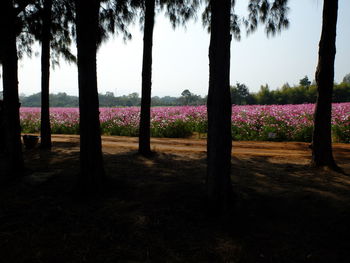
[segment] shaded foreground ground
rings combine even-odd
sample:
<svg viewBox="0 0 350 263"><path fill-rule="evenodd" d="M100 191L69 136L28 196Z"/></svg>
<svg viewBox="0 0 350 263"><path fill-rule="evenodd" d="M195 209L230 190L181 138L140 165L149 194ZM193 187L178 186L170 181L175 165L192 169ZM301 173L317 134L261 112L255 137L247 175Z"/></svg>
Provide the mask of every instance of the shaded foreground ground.
<svg viewBox="0 0 350 263"><path fill-rule="evenodd" d="M23 179L0 186L0 262L204 262L350 262L350 177L329 171L312 169L308 166L310 154L307 143L234 142L232 177L237 198L234 217L225 220L210 218L205 209L205 140L175 139L153 139L153 149L159 154L149 159L136 155L137 139L125 137L103 137L103 146L106 171L111 179L101 195L84 200L79 199L73 192L75 177L78 172L78 136L54 135L53 151L25 150L26 165L35 172ZM350 145L334 144L335 156L339 165L350 175Z"/></svg>

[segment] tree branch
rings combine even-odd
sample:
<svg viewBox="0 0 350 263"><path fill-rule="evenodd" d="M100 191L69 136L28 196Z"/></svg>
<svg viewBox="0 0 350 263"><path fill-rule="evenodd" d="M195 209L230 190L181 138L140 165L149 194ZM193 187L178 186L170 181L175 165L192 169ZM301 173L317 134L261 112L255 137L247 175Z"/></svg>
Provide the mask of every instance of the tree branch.
<svg viewBox="0 0 350 263"><path fill-rule="evenodd" d="M26 8L29 4L34 3L34 0L23 0L19 2L17 7L13 10L15 10L15 15L17 16L26 9Z"/></svg>

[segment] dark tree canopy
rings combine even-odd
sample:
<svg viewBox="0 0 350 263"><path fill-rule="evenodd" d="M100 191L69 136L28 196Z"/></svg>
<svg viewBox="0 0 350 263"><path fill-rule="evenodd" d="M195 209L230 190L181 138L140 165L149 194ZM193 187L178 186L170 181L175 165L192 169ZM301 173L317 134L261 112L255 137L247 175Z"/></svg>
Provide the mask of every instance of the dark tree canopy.
<svg viewBox="0 0 350 263"><path fill-rule="evenodd" d="M272 35L273 36L277 33L289 27L289 21L287 16L289 11L288 4L288 0L250 0L247 7L248 13L247 17L239 15L235 11L235 0L231 0L231 33L236 40L241 40L241 27L244 26L246 31L248 35L256 31L260 23L265 26L265 30L268 36ZM202 20L203 26L207 28L208 32L210 32L210 21L211 17L210 8L210 2L207 0L206 2L207 4L202 15Z"/></svg>
<svg viewBox="0 0 350 263"><path fill-rule="evenodd" d="M62 58L70 62L75 62L76 58L70 49L74 35L73 19L74 15L71 1L67 0L52 0L52 4L51 27L50 31L51 35L50 42L50 48L51 52L50 56L52 65L58 65L61 57ZM23 10L19 17L19 25L17 41L19 49L18 50L20 58L25 54L32 57L33 51L33 45L35 41L42 42L43 19L44 13L44 0L34 1Z"/></svg>

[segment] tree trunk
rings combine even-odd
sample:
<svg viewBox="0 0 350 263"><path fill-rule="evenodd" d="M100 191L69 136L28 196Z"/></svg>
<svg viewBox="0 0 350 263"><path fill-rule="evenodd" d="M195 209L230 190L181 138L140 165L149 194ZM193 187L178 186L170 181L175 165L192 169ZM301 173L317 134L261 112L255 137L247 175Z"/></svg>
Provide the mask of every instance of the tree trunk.
<svg viewBox="0 0 350 263"><path fill-rule="evenodd" d="M322 32L319 44L319 52L318 63L316 73L316 80L318 93L314 117L314 124L312 148L312 165L319 167L325 166L333 169L337 169L337 166L334 160L332 150L331 126L332 104L332 97L334 81L334 63L336 51L336 30L337 20L338 0L324 0Z"/></svg>
<svg viewBox="0 0 350 263"><path fill-rule="evenodd" d="M21 136L20 119L19 110L20 106L18 92L18 62L16 42L15 20L16 18L12 4L12 1L8 0L2 0L0 7L1 47L2 49L1 58L3 73L3 88L4 110L5 144L8 170L8 174L12 176L21 176L24 172L24 165L22 151Z"/></svg>
<svg viewBox="0 0 350 263"><path fill-rule="evenodd" d="M155 10L155 0L146 0L144 28L143 51L142 79L142 85L141 108L140 118L139 137L139 153L145 156L151 155L150 140L150 123L151 97L152 75L152 55L153 35Z"/></svg>
<svg viewBox="0 0 350 263"><path fill-rule="evenodd" d="M50 50L51 28L51 18L52 0L45 0L44 3L43 28L42 31L42 44L41 65L41 69L42 73L41 78L41 133L41 143L40 147L43 149L51 149L52 144L51 139L50 113L49 102L49 92L50 70Z"/></svg>
<svg viewBox="0 0 350 263"><path fill-rule="evenodd" d="M231 0L211 0L211 32L209 52L210 71L209 80L209 87L207 107L208 117L208 131L207 152L208 156L207 163L207 189L210 208L217 212L225 213L232 203L232 187L230 175L231 165L231 150L232 146L231 127L231 118L232 112L230 94L230 44L231 40L230 29L230 14Z"/></svg>
<svg viewBox="0 0 350 263"><path fill-rule="evenodd" d="M83 0L76 0L77 45L78 53L78 70L79 92L80 129L80 173L78 179L78 186L82 192L90 193L99 190L105 173L104 172L101 141L101 136L99 116L99 106L97 84L97 68L96 64L97 40L99 17L99 12L100 0L92 0L87 2Z"/></svg>

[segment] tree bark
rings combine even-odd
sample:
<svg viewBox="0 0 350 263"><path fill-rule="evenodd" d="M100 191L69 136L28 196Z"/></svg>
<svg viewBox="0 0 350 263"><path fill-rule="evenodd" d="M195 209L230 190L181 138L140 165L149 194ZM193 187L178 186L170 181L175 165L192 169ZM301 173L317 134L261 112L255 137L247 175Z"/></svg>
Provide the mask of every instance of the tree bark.
<svg viewBox="0 0 350 263"><path fill-rule="evenodd" d="M143 53L142 76L142 85L141 108L140 118L139 137L139 153L145 156L151 155L150 140L150 122L151 98L152 76L152 55L153 35L155 10L155 0L146 0L145 5L144 37L143 42Z"/></svg>
<svg viewBox="0 0 350 263"><path fill-rule="evenodd" d="M24 165L22 151L20 119L19 110L20 106L18 92L18 62L16 42L16 35L15 22L16 18L12 1L8 0L2 0L0 6L1 48L1 60L3 72L3 90L4 112L5 140L6 156L8 160L7 165L8 175L15 176L20 176L24 174Z"/></svg>
<svg viewBox="0 0 350 263"><path fill-rule="evenodd" d="M51 26L52 0L45 0L44 3L43 28L42 31L42 43L41 66L41 113L41 143L40 147L43 149L51 149L52 144L51 139L50 111L49 100L49 92L50 70L50 48L51 30Z"/></svg>
<svg viewBox="0 0 350 263"><path fill-rule="evenodd" d="M78 53L78 71L79 93L80 129L80 173L78 179L78 187L82 192L91 193L99 190L105 174L104 172L101 141L101 136L99 116L99 107L97 83L97 68L96 61L99 15L100 0L94 0L88 1L80 0L76 0L77 45Z"/></svg>
<svg viewBox="0 0 350 263"><path fill-rule="evenodd" d="M333 169L337 169L337 166L334 160L332 150L331 124L332 108L332 97L334 81L334 63L336 51L336 30L337 20L338 0L324 0L323 15L323 20L321 38L319 44L319 50L318 63L315 76L316 76L316 80L318 93L314 116L314 125L312 147L312 164L317 167L326 166Z"/></svg>
<svg viewBox="0 0 350 263"><path fill-rule="evenodd" d="M219 213L225 212L229 209L232 202L232 187L230 175L231 173L231 150L232 146L231 127L231 116L232 114L230 92L230 44L231 40L230 29L230 16L231 0L211 0L211 32L209 52L210 71L209 80L209 88L207 105L208 121L207 158L207 191L210 208Z"/></svg>

